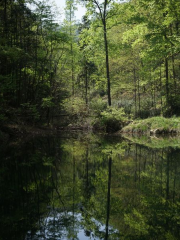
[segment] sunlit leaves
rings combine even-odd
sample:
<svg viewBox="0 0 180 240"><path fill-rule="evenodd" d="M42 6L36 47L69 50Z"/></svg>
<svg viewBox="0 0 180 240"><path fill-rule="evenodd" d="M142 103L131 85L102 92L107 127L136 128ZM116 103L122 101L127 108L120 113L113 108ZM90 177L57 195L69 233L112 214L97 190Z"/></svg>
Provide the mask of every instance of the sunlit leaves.
<svg viewBox="0 0 180 240"><path fill-rule="evenodd" d="M142 48L143 47L145 39L145 37L148 31L146 23L144 23L136 25L133 29L130 29L123 34L123 43L131 43L132 41L132 47L137 46L135 45L141 46L142 44Z"/></svg>

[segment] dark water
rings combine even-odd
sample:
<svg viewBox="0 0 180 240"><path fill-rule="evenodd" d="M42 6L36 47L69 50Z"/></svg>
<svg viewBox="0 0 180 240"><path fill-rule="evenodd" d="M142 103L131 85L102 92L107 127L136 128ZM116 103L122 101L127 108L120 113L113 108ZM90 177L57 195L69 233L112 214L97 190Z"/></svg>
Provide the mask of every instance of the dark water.
<svg viewBox="0 0 180 240"><path fill-rule="evenodd" d="M0 175L0 240L56 240L77 239L81 240L92 239L105 239L166 240L180 239L180 151L178 147L161 148L153 148L129 142L120 138L91 135L86 135L81 133L69 136L51 136L39 137L29 140L11 143L7 146L1 146Z"/></svg>

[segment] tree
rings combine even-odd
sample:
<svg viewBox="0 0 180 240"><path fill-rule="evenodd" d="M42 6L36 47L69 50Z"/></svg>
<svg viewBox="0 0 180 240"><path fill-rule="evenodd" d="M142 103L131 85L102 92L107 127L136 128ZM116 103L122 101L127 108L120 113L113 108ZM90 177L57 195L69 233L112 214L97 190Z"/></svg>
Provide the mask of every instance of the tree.
<svg viewBox="0 0 180 240"><path fill-rule="evenodd" d="M52 120L54 109L59 110L59 103L63 96L61 89L59 78L57 78L59 65L62 60L65 49L64 46L67 41L68 43L68 35L60 30L60 26L54 21L55 15L53 8L44 1L40 2L33 1L33 9L32 11L27 3L32 4L32 1L4 1L0 3L0 32L1 36L0 43L0 96L1 100L0 111L1 111L0 116L7 115L9 116L9 108L13 109L15 115L21 113L22 119L20 120L30 119L39 120L45 113L49 123L51 117Z"/></svg>
<svg viewBox="0 0 180 240"><path fill-rule="evenodd" d="M74 0L66 0L66 9L65 7L66 13L66 22L68 26L69 30L70 42L70 46L71 62L71 73L72 89L72 95L74 95L75 91L74 86L75 82L74 69L74 52L73 45L75 34L74 28L75 24L74 17L74 12L76 9L75 3Z"/></svg>
<svg viewBox="0 0 180 240"><path fill-rule="evenodd" d="M107 87L108 103L108 105L111 106L111 85L110 79L109 60L109 54L107 34L107 20L109 16L108 13L108 9L109 11L112 0L105 0L101 3L97 0L84 0L85 3L87 8L91 14L95 14L95 15L101 22L103 27L104 43L105 50L106 68Z"/></svg>

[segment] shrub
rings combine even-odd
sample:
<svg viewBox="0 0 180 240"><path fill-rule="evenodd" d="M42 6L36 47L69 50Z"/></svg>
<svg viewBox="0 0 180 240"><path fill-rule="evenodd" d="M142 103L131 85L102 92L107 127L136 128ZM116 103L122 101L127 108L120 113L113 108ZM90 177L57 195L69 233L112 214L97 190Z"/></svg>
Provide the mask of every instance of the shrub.
<svg viewBox="0 0 180 240"><path fill-rule="evenodd" d="M63 104L63 108L66 113L67 113L69 117L70 123L74 123L76 122L80 123L87 115L87 107L85 103L81 98L77 97L74 97L64 100Z"/></svg>
<svg viewBox="0 0 180 240"><path fill-rule="evenodd" d="M104 126L105 126L107 132L112 132L120 130L123 126L125 121L127 121L127 117L126 116L123 108L108 107L106 110L101 113L101 121Z"/></svg>
<svg viewBox="0 0 180 240"><path fill-rule="evenodd" d="M107 102L105 101L101 98L94 98L90 103L90 110L95 114L98 116L100 116L102 111L104 111L107 107Z"/></svg>

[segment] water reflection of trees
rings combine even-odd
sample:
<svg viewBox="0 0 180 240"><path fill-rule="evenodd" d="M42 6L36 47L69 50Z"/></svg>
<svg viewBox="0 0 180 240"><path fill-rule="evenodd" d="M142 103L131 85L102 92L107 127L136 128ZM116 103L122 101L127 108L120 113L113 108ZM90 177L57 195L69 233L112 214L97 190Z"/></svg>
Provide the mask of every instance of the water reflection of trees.
<svg viewBox="0 0 180 240"><path fill-rule="evenodd" d="M0 167L1 171L0 178L0 206L1 204L0 213L0 239L7 240L11 239L20 240L25 238L26 232L30 229L37 229L37 225L40 215L47 211L47 206L51 201L51 194L53 187L51 179L52 179L53 169L53 162L55 161L54 154L59 155L59 153L55 146L57 142L54 142L48 138L42 138L30 141L20 145L15 143L1 148L1 156Z"/></svg>
<svg viewBox="0 0 180 240"><path fill-rule="evenodd" d="M132 167L125 166L121 173L126 172L126 174L122 188L129 190L124 192L123 197L125 203L123 207L125 211L123 209L125 228L128 226L128 234L131 239L173 239L179 239L180 234L179 229L179 182L180 184L179 173L180 167L178 162L179 150L169 149L165 149L155 150L133 144L131 153L133 162Z"/></svg>
<svg viewBox="0 0 180 240"><path fill-rule="evenodd" d="M60 217L61 228L66 227L70 237L75 239L79 230L84 228L84 236L92 236L96 239L169 239L179 239L180 211L180 164L178 160L180 155L180 149L167 148L154 149L118 139L93 137L88 138L75 138L63 139L51 137L40 138L21 146L13 146L2 150L0 185L1 196L1 233L0 237L4 240L8 239L24 239L25 233L31 229L31 236L42 228L42 223L49 215L57 211ZM82 217L78 226L77 214Z"/></svg>
<svg viewBox="0 0 180 240"><path fill-rule="evenodd" d="M75 211L81 211L84 218L84 226L87 232L92 231L98 236L97 228L91 221L92 217L107 225L112 226L119 231L109 235L109 239L114 239L117 237L133 239L167 239L173 236L177 240L179 236L179 185L180 181L179 176L179 167L178 158L180 151L172 148L166 149L153 149L139 145L126 142L103 140L101 142L97 141L93 142L83 141L69 141L64 144L64 153L66 156L66 160L71 158L72 163L70 168L69 160L68 161L69 170L64 170L61 165L61 172L69 176L73 176L73 171L75 171L76 177L74 183L72 179L65 184L71 184L70 191L68 196L72 195L72 185L73 187L75 196L70 198L66 202L68 206L73 205L69 202L73 201L76 207ZM111 189L108 184L109 172L110 167L111 169ZM112 160L111 167L108 160L111 154ZM63 187L63 181L58 185ZM110 192L108 201L108 190ZM111 203L108 207L108 202Z"/></svg>
<svg viewBox="0 0 180 240"><path fill-rule="evenodd" d="M175 209L178 210L178 202L179 198L178 193L179 183L177 165L177 158L179 154L179 150L169 149L165 149L155 150L135 144L125 143L120 144L115 141L114 143L106 141L100 144L96 143L97 148L94 147L94 144L81 144L81 152L84 146L83 153L76 163L79 170L80 187L81 193L83 197L81 203L88 212L93 212L95 217L100 221L106 223L108 183L108 159L107 152L111 149L113 153L112 170L111 199L110 220L109 224L120 230L120 234L125 235L127 233L130 238L137 238L142 235L144 239L156 237L160 239L159 234L164 237L172 235L177 237L179 233L178 228L178 220L175 213ZM174 220L173 223L165 219L169 213ZM90 225L87 218L87 225ZM76 159L76 151L74 153ZM169 226L167 229L167 222ZM174 209L174 203L176 206Z"/></svg>

